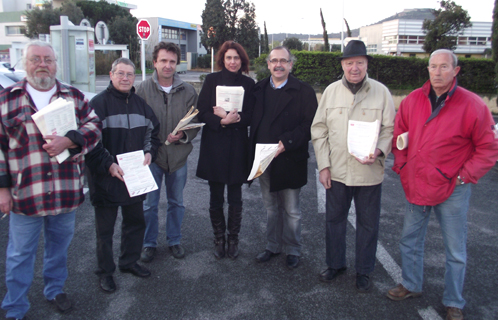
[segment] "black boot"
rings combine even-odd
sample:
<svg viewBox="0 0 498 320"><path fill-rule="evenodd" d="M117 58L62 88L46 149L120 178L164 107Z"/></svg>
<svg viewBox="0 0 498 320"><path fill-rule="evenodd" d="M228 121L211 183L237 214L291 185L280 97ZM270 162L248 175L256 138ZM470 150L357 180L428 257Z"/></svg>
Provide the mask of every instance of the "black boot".
<svg viewBox="0 0 498 320"><path fill-rule="evenodd" d="M226 230L225 219L222 208L220 209L209 209L211 221L215 238L214 242L215 246L214 255L217 259L222 259L225 255L225 234Z"/></svg>
<svg viewBox="0 0 498 320"><path fill-rule="evenodd" d="M230 235L232 234L228 235L228 245L227 254L229 258L233 259L237 258L238 254L239 254L238 247L238 235Z"/></svg>
<svg viewBox="0 0 498 320"><path fill-rule="evenodd" d="M242 212L242 206L229 206L228 213L228 250L227 254L229 258L234 259L239 255L238 247L238 235L240 231L241 226Z"/></svg>
<svg viewBox="0 0 498 320"><path fill-rule="evenodd" d="M225 235L220 236L222 237L216 238L215 238L214 242L215 246L214 253L215 258L218 259L224 258L225 254Z"/></svg>

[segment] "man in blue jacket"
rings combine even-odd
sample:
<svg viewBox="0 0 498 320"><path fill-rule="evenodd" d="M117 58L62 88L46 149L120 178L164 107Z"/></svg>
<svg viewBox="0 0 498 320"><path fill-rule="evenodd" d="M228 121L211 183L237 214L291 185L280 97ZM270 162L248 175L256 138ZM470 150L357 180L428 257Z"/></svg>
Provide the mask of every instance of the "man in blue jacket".
<svg viewBox="0 0 498 320"><path fill-rule="evenodd" d="M119 268L121 272L130 273L139 277L150 277L150 271L136 263L140 257L145 229L145 223L143 211L143 202L145 195L130 197L123 179L124 172L117 163L116 155L135 151L144 150L144 165L150 165L155 159L159 145L158 133L159 129L159 123L154 113L144 100L134 93L133 83L135 76L135 67L132 61L126 58L119 58L113 64L110 73L110 83L107 89L93 98L90 103L102 122L103 128L101 141L93 151L86 156L86 163L90 171L90 196L95 209L98 269L96 273L100 278L100 288L104 291L110 293L117 289L112 275L116 268L113 257L112 242L118 207L121 207L122 219L121 253L119 259Z"/></svg>

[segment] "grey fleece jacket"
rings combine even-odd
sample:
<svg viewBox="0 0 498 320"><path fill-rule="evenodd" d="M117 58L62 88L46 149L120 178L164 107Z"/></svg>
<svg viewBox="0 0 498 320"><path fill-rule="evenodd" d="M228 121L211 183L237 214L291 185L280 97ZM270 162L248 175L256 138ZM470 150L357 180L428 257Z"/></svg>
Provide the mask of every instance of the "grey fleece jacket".
<svg viewBox="0 0 498 320"><path fill-rule="evenodd" d="M164 170L170 173L174 172L184 166L193 147L191 143L199 131L199 128L189 130L184 132L185 136L178 142L174 144L165 145L168 136L174 129L178 123L187 113L191 106L196 107L198 96L193 86L183 81L175 75L173 79L173 86L169 94L164 91L160 85L157 78L157 71L154 71L152 77L139 84L136 88L136 94L143 98L152 109L160 123L160 127L159 138L161 143L155 163ZM197 122L195 118L192 122Z"/></svg>

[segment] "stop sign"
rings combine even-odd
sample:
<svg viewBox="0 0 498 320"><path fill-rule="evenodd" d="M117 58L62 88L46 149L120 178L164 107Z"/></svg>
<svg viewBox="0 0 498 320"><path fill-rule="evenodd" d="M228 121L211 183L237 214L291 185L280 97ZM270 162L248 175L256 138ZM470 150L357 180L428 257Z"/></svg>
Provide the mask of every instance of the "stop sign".
<svg viewBox="0 0 498 320"><path fill-rule="evenodd" d="M148 37L149 39L151 33L151 29L150 25L148 21L144 19L141 19L137 24L137 33L139 37L143 40L148 40Z"/></svg>

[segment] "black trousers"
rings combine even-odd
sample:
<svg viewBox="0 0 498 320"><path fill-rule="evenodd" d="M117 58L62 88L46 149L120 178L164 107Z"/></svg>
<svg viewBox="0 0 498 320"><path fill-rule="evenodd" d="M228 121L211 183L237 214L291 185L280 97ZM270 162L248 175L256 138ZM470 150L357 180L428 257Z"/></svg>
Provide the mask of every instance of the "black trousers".
<svg viewBox="0 0 498 320"><path fill-rule="evenodd" d="M121 236L121 244L119 260L119 268L129 268L139 260L143 243L145 228L145 223L143 211L143 200L134 204L125 206L121 206L122 217ZM112 207L95 207L96 234L97 236L97 252L98 270L96 273L100 275L110 275L115 271L116 267L113 256L113 240L114 228L118 211L118 206Z"/></svg>
<svg viewBox="0 0 498 320"><path fill-rule="evenodd" d="M238 207L242 207L242 193L241 189L243 184L237 184L227 185L223 183L218 182L208 181L210 188L210 209L223 209L224 201L224 193L225 185L227 188L227 201L230 206Z"/></svg>

